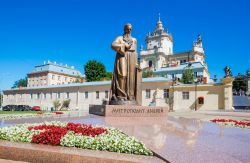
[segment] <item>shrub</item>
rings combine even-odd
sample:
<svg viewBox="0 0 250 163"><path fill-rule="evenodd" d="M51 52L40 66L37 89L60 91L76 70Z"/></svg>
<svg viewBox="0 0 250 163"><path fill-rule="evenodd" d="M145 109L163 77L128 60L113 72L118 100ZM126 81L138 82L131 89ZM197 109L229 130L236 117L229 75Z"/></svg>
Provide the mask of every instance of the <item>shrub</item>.
<svg viewBox="0 0 250 163"><path fill-rule="evenodd" d="M59 100L55 100L53 103L53 105L56 111L57 109L58 111L58 109L61 105L60 101Z"/></svg>
<svg viewBox="0 0 250 163"><path fill-rule="evenodd" d="M68 100L64 100L62 103L61 109L59 110L65 109L63 108L68 109L69 109L70 101L70 99L66 99Z"/></svg>

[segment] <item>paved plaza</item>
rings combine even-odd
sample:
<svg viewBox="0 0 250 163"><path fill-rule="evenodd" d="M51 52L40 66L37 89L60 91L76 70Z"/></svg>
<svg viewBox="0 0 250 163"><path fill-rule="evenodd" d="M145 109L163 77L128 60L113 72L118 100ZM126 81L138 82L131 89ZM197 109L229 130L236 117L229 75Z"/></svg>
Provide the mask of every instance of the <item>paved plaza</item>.
<svg viewBox="0 0 250 163"><path fill-rule="evenodd" d="M169 112L169 116L177 117L181 117L190 118L196 119L204 121L209 121L213 119L231 119L245 121L250 121L250 111L221 111L217 110L219 111L198 111L180 112Z"/></svg>
<svg viewBox="0 0 250 163"><path fill-rule="evenodd" d="M93 124L116 127L120 129L130 136L133 136L142 141L160 158L164 161L177 162L249 162L250 158L249 152L250 148L250 134L248 129L243 129L232 127L221 126L207 121L216 118L243 120L250 120L250 113L236 112L228 112L212 111L200 112L202 111L194 112L170 112L167 117L152 117L142 118L132 117L128 118L122 117L104 117L92 115L88 115L88 113L78 112L74 111L69 114L52 117L27 118L7 120L1 120L1 127L6 126L23 123L51 121L67 121L79 123Z"/></svg>

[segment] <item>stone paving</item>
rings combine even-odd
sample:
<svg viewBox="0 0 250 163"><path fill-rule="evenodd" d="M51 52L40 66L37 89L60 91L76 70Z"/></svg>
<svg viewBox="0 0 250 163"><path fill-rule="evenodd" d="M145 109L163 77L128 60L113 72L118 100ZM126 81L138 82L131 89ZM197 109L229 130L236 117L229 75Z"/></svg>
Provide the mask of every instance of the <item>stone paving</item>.
<svg viewBox="0 0 250 163"><path fill-rule="evenodd" d="M12 125L19 123L30 122L39 122L55 120L77 122L82 123L103 125L116 127L122 130L127 134L135 137L143 142L160 157L171 162L240 162L250 162L250 130L231 127L220 126L214 123L208 122L210 119L219 118L226 118L240 120L250 120L250 113L236 112L206 111L200 111L196 112L170 112L168 117L150 117L140 118L134 117L130 118L120 117L105 117L76 113L65 117L63 116L55 118L52 117L36 119L30 118L15 120L1 122L1 126Z"/></svg>
<svg viewBox="0 0 250 163"><path fill-rule="evenodd" d="M236 111L189 111L187 112L169 112L168 115L170 116L177 117L181 117L197 119L205 121L208 121L212 119L231 119L245 121L250 121L250 112Z"/></svg>

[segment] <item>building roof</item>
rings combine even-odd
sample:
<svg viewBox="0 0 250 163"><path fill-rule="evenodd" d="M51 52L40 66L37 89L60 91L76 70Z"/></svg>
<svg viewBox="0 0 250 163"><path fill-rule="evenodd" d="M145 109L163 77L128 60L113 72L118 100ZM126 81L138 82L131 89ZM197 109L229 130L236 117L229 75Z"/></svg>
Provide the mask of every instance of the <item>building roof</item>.
<svg viewBox="0 0 250 163"><path fill-rule="evenodd" d="M80 77L84 76L77 70L72 67L65 66L56 64L57 63L52 63L51 62L41 65L35 66L35 69L30 73L28 74L32 74L44 72L53 72L67 75L74 76L82 76Z"/></svg>
<svg viewBox="0 0 250 163"><path fill-rule="evenodd" d="M36 87L23 87L22 90L34 90L38 89L55 88L60 88L71 87L88 86L94 86L107 85L111 85L111 81L96 81L94 82L90 82L78 83L74 83L59 85L40 86ZM142 82L146 83L149 82L167 82L171 81L170 79L163 77L154 77L150 78L144 78L143 77ZM13 89L7 90L3 90L6 91L20 90L20 88L15 88Z"/></svg>
<svg viewBox="0 0 250 163"><path fill-rule="evenodd" d="M193 52L194 51L191 50L187 51L177 52L173 53L174 54L169 56L171 57L179 56L186 55L189 53L189 54Z"/></svg>
<svg viewBox="0 0 250 163"><path fill-rule="evenodd" d="M187 62L185 63L177 66L169 67L163 67L159 69L157 69L153 72L168 72L177 71L181 70L181 71L185 69L188 65L189 63ZM205 64L204 66L201 62L191 62L191 64L190 68L193 69L205 68Z"/></svg>

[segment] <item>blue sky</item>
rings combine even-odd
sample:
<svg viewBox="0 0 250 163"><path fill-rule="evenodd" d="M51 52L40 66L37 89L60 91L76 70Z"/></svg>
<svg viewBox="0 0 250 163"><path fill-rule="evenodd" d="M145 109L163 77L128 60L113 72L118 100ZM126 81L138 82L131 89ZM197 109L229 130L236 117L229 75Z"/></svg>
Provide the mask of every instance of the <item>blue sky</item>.
<svg viewBox="0 0 250 163"><path fill-rule="evenodd" d="M112 40L118 35L123 34L123 25L128 22L133 23L133 36L138 39L138 45L143 44L145 48L145 36L147 32L154 30L159 12L165 28L173 35L174 41L174 52L190 50L193 42L196 38L199 32L203 39L203 44L206 54L206 58L211 76L215 74L219 77L223 77L223 69L226 65L230 66L234 75L239 72L244 73L250 66L250 1L246 0L181 0L141 0L136 1L108 0L93 0L89 1L77 0L29 0L15 0L8 0L4 1L0 0L0 89L9 89L15 81L23 77L32 70L35 65L43 64L43 61L49 60L74 66L83 73L83 67L86 62L91 59L95 59L104 63L108 71L112 71L114 62L115 54L110 47Z"/></svg>

